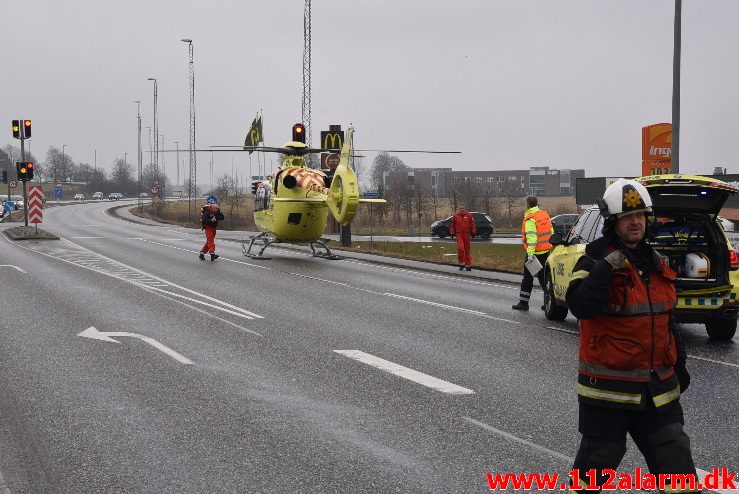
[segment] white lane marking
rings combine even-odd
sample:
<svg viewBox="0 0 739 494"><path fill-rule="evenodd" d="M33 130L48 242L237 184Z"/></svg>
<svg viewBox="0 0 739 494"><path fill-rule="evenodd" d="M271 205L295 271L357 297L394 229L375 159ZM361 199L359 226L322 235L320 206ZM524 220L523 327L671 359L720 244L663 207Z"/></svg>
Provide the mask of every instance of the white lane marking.
<svg viewBox="0 0 739 494"><path fill-rule="evenodd" d="M119 343L120 342L112 338L113 336L122 337L132 337L140 339L183 364L188 365L193 365L192 361L186 357L162 344L153 338L134 333L126 332L101 332L93 326L91 326L77 335L77 336L104 341Z"/></svg>
<svg viewBox="0 0 739 494"><path fill-rule="evenodd" d="M700 469L701 468L696 468L697 475L701 483L704 487L704 489L708 490L705 486L706 484L706 476L714 472L710 472ZM711 492L716 492L722 494L735 494L739 493L739 489L717 489L708 491ZM719 469L718 475L720 481L721 473ZM735 481L736 484L736 478Z"/></svg>
<svg viewBox="0 0 739 494"><path fill-rule="evenodd" d="M548 454L555 457L566 461L571 464L574 460L574 459L563 454L514 435L506 432L466 416L462 418L468 422L484 429L511 440L527 446L531 448Z"/></svg>
<svg viewBox="0 0 739 494"><path fill-rule="evenodd" d="M565 328L552 326L545 326L546 329L548 329L561 332L575 335L579 335L579 331L570 330Z"/></svg>
<svg viewBox="0 0 739 494"><path fill-rule="evenodd" d="M360 265L371 267L374 269L382 269L394 271L432 278L436 278L443 279L447 281L462 281L469 284L473 284L482 285L513 290L519 290L519 286L515 285L512 281L510 285L471 279L463 277L429 273L421 269L416 270L389 266L385 266L380 264L372 264L362 261L353 259L343 258L338 262L348 262Z"/></svg>
<svg viewBox="0 0 739 494"><path fill-rule="evenodd" d="M225 312L230 314L250 320L256 318L264 318L241 308L230 306L237 310L231 310L199 300L158 288L160 286L166 287L167 285L146 285L146 288L157 292L161 292L176 298L180 298Z"/></svg>
<svg viewBox="0 0 739 494"><path fill-rule="evenodd" d="M398 376L428 387L448 394L459 395L465 395L474 394L474 391L434 377L377 357L358 350L333 350L335 352L350 358Z"/></svg>
<svg viewBox="0 0 739 494"><path fill-rule="evenodd" d="M160 243L152 240L140 239L145 242L177 250L193 253L193 252L198 254L199 250L194 250L172 246L170 245ZM241 261L239 261L219 256L220 259L224 261L232 262L262 269L271 269L271 268L259 265ZM186 239L177 239L180 240L188 240Z"/></svg>
<svg viewBox="0 0 739 494"><path fill-rule="evenodd" d="M487 314L483 312L449 305L439 303L426 300L409 297L387 292L381 294L382 295L401 299L415 302L444 308L478 315L482 315L486 316Z"/></svg>
<svg viewBox="0 0 739 494"><path fill-rule="evenodd" d="M265 317L257 314L185 287L168 281L114 260L100 254L95 254L99 257L98 261L115 266L123 266L140 275L146 277L147 282L135 280L119 275L113 273L108 270L104 270L97 267L71 261L62 257L49 254L22 246L21 248L86 269L127 282L145 289L156 291L161 290L151 285L147 284L153 282L150 280L156 280L170 287L174 287L220 305L210 305L201 301L197 301L199 303L213 307L224 312L233 313L223 307L245 314L251 318L262 319ZM66 241L78 248L94 253L88 249L66 239ZM181 295L163 291L171 295L186 298Z"/></svg>
<svg viewBox="0 0 739 494"><path fill-rule="evenodd" d="M21 268L17 266L13 265L0 265L0 268L5 267L16 269L18 271L22 273L27 274L27 272Z"/></svg>
<svg viewBox="0 0 739 494"><path fill-rule="evenodd" d="M288 274L295 276L312 280L317 281L333 284L339 285L342 286L349 287L351 286L345 283L333 281L306 275L301 274L297 273L289 272Z"/></svg>
<svg viewBox="0 0 739 494"><path fill-rule="evenodd" d="M162 297L168 299L174 302L185 306L191 309L201 313L207 316L218 320L224 323L235 327L239 329L244 332L249 333L263 338L263 335L257 332L239 325L226 319L217 316L211 311L209 312L201 309L193 305L184 302L175 298L166 295L162 293L158 293Z"/></svg>
<svg viewBox="0 0 739 494"><path fill-rule="evenodd" d="M688 353L688 357L693 359L706 361L709 362L725 365L737 368L739 368L739 364L731 363L704 357L696 356L689 354Z"/></svg>

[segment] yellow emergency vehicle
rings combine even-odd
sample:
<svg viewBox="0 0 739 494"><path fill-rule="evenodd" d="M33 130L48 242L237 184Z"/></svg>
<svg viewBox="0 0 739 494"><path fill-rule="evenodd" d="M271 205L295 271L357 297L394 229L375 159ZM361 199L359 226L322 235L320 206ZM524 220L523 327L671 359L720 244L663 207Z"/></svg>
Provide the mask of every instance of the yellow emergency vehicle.
<svg viewBox="0 0 739 494"><path fill-rule="evenodd" d="M672 174L642 177L635 179L647 188L652 199L654 212L648 222L648 242L660 253L668 258L670 265L679 274L676 283L678 299L675 312L678 322L705 324L709 338L728 340L735 336L739 309L739 259L721 224L718 214L728 197L739 191L734 185L708 177ZM565 297L575 263L583 254L588 243L600 237L604 219L597 206L592 206L582 213L575 224L565 236L556 233L550 240L554 246L545 264L545 314L549 320L564 320L568 312Z"/></svg>

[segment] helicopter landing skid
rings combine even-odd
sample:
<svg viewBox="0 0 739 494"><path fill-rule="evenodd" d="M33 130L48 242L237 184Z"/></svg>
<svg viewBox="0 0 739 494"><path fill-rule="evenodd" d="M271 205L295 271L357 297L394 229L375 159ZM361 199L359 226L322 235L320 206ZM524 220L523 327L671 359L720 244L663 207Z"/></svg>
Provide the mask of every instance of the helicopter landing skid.
<svg viewBox="0 0 739 494"><path fill-rule="evenodd" d="M309 243L313 256L331 260L338 260L342 258L337 255L333 254L326 244L328 240L322 238L315 241L309 242ZM327 252L321 252L316 250L315 244L317 244Z"/></svg>
<svg viewBox="0 0 739 494"><path fill-rule="evenodd" d="M247 249L246 242L242 242L242 251L243 255L249 257L253 259L271 259L271 258L263 256L263 253L270 244L274 243L276 239L271 238L263 232L261 234L254 236L249 237L251 238ZM252 248L256 240L260 240L264 243L261 248L257 254L251 252Z"/></svg>

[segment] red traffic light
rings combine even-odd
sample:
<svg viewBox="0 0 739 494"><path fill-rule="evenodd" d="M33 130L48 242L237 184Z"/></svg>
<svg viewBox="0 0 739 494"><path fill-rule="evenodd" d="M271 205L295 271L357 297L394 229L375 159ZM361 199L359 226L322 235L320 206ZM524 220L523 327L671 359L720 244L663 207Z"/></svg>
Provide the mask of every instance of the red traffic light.
<svg viewBox="0 0 739 494"><path fill-rule="evenodd" d="M32 169L33 169L34 165L34 164L30 162L27 164L27 168Z"/></svg>
<svg viewBox="0 0 739 494"><path fill-rule="evenodd" d="M292 131L292 140L298 142L305 143L305 128L302 124L298 123L293 126Z"/></svg>
<svg viewBox="0 0 739 494"><path fill-rule="evenodd" d="M32 129L32 121L30 120L24 120L24 136L25 138L29 138L31 137Z"/></svg>

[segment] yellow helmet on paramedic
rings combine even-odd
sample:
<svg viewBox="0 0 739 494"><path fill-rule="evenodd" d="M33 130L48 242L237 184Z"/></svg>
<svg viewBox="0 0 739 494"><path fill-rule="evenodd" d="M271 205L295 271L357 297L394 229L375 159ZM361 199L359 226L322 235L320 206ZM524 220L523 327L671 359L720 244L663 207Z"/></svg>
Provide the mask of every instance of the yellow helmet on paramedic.
<svg viewBox="0 0 739 494"><path fill-rule="evenodd" d="M630 214L638 212L652 212L652 201L646 188L640 183L634 180L629 179L619 178L607 188L604 193L603 198L598 200L598 204L601 214L606 218L618 218Z"/></svg>

